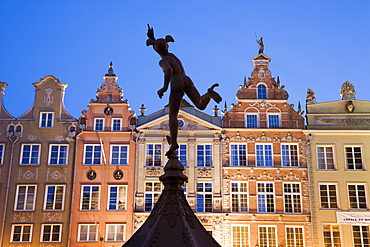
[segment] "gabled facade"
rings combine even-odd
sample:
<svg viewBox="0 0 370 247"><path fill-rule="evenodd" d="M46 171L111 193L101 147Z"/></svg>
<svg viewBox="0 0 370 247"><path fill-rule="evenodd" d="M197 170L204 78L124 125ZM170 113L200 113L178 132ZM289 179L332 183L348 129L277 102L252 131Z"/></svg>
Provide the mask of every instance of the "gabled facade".
<svg viewBox="0 0 370 247"><path fill-rule="evenodd" d="M320 103L316 103L316 96L312 90L308 89L306 102L307 120L307 128L304 132L309 140L308 155L311 184L310 190L312 194L312 217L314 240L313 246L324 247L368 246L370 241L370 189L369 185L370 177L369 169L370 161L370 101L356 100L354 85L346 81L341 87L341 100Z"/></svg>
<svg viewBox="0 0 370 247"><path fill-rule="evenodd" d="M53 76L46 76L38 82L33 84L35 88L35 100L31 108L24 114L15 120L8 123L3 133L10 142L5 152L8 169L7 173L8 183L5 195L5 203L2 239L1 246L66 246L68 242L68 235L70 223L70 209L72 189L71 185L73 174L75 138L77 120L68 114L63 103L64 94L67 84L62 83ZM0 115L4 116L3 110Z"/></svg>
<svg viewBox="0 0 370 247"><path fill-rule="evenodd" d="M280 83L279 78L273 78L269 67L270 58L261 52L260 54L252 59L254 68L250 77L244 79L244 83L236 94L237 103L232 105L232 110L226 111L222 120L223 132L222 150L223 184L223 210L224 214L223 225L224 237L222 246L258 246L262 247L279 246L292 246L297 247L312 246L312 233L310 224L310 208L308 176L306 154L306 141L303 133L304 121L301 110L296 111L288 101L288 94Z"/></svg>
<svg viewBox="0 0 370 247"><path fill-rule="evenodd" d="M113 71L112 62L107 74L103 77L104 81L97 91L97 98L89 103L88 111L82 111L82 115L79 120L79 126L80 132L77 137L75 176L73 182L74 187L72 209L72 222L70 234L70 246L103 246L116 247L120 246L132 235L133 193L134 189L135 139L134 132L136 121L135 114L130 108L128 101L123 99L123 92L117 83L118 78Z"/></svg>
<svg viewBox="0 0 370 247"><path fill-rule="evenodd" d="M222 240L222 231L221 222L222 218L221 155L221 120L219 116L212 117L197 110L184 100L178 116L179 128L178 142L180 146L177 154L185 169L185 173L188 178L188 182L184 187L185 194L190 206L194 211L204 226L220 244ZM138 134L136 156L135 189L135 200L134 229L137 230L143 223L149 215L163 188L159 178L164 173L163 168L168 160L164 153L170 148L165 136L169 134L168 113L170 108L166 107L165 108L148 116L144 116L144 110L138 118Z"/></svg>

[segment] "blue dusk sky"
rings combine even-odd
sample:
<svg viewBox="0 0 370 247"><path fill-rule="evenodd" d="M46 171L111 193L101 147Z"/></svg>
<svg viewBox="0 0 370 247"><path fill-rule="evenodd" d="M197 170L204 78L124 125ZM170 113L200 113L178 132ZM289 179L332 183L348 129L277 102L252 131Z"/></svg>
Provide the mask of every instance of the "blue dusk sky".
<svg viewBox="0 0 370 247"><path fill-rule="evenodd" d="M115 74L119 77L118 83L124 91L124 98L129 100L131 108L139 114L138 108L144 103L148 114L161 110L168 102L168 91L161 100L155 92L163 86L163 73L158 64L160 58L151 47L146 46L147 23L154 27L156 38L161 38L169 34L175 39L175 43L170 43L170 51L180 58L188 74L202 94L216 81L221 85L217 88L224 100L218 107L223 108L225 100L230 110L230 103L236 103L235 95L245 76L250 76L253 68L251 59L259 53L255 36L264 38L265 54L271 58L270 69L274 77L278 76L290 96L288 102L297 106L299 100L304 109L307 88L314 89L318 102L338 100L341 86L347 80L355 85L357 100L370 100L370 0L227 0L148 1L132 0L62 0L0 0L0 81L8 83L3 103L10 114L18 118L30 108L34 100L34 83L47 75L52 75L68 85L65 96L66 110L77 119L91 99L95 99L96 90L100 86L112 60ZM212 102L204 112L211 114L216 102Z"/></svg>

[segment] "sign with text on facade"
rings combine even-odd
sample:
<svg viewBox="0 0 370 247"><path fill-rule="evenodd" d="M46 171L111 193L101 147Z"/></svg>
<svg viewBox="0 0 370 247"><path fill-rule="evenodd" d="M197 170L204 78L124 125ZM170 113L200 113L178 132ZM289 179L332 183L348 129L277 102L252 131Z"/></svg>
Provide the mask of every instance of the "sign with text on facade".
<svg viewBox="0 0 370 247"><path fill-rule="evenodd" d="M370 225L370 212L336 212L337 218L337 223L340 224L352 224L357 225L361 224L366 225Z"/></svg>

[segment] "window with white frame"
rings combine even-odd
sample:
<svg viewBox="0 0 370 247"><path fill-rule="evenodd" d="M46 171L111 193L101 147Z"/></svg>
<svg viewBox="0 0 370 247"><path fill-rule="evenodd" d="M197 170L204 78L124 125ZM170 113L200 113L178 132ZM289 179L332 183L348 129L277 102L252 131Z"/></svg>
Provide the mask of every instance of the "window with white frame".
<svg viewBox="0 0 370 247"><path fill-rule="evenodd" d="M324 247L341 247L340 230L339 225L330 224L327 224L323 225L323 235Z"/></svg>
<svg viewBox="0 0 370 247"><path fill-rule="evenodd" d="M200 182L201 183L197 183L196 194L196 212L212 212L213 209L212 204L213 197L212 194L212 183Z"/></svg>
<svg viewBox="0 0 370 247"><path fill-rule="evenodd" d="M100 185L82 185L81 190L81 200L80 210L84 210L93 211L99 210L100 189Z"/></svg>
<svg viewBox="0 0 370 247"><path fill-rule="evenodd" d="M348 184L348 189L349 199L350 209L367 209L367 204L365 184Z"/></svg>
<svg viewBox="0 0 370 247"><path fill-rule="evenodd" d="M301 203L302 205L301 198L301 194L300 183L285 183L283 184L284 192L283 196L284 198L284 205L285 213L294 213L298 214L302 212Z"/></svg>
<svg viewBox="0 0 370 247"><path fill-rule="evenodd" d="M298 144L282 144L281 146L282 164L283 167L299 167Z"/></svg>
<svg viewBox="0 0 370 247"><path fill-rule="evenodd" d="M108 190L108 210L126 210L127 192L127 185L109 185Z"/></svg>
<svg viewBox="0 0 370 247"><path fill-rule="evenodd" d="M258 208L258 212L262 213L266 213L275 212L274 192L274 184L269 182L258 182L257 184L257 188Z"/></svg>
<svg viewBox="0 0 370 247"><path fill-rule="evenodd" d="M176 150L176 154L179 158L180 163L185 167L187 166L187 145L185 144L180 144L178 149Z"/></svg>
<svg viewBox="0 0 370 247"><path fill-rule="evenodd" d="M258 113L247 113L245 117L246 117L245 122L246 120L246 128L258 128Z"/></svg>
<svg viewBox="0 0 370 247"><path fill-rule="evenodd" d="M5 144L0 144L0 165L3 165L4 159Z"/></svg>
<svg viewBox="0 0 370 247"><path fill-rule="evenodd" d="M15 206L14 210L17 211L33 211L35 207L37 186L35 185L17 185L15 201Z"/></svg>
<svg viewBox="0 0 370 247"><path fill-rule="evenodd" d="M234 212L248 212L248 186L247 182L230 182L231 186L230 190L231 200L231 211Z"/></svg>
<svg viewBox="0 0 370 247"><path fill-rule="evenodd" d="M122 127L122 119L118 118L113 118L112 121L112 125L111 130L114 131L121 131Z"/></svg>
<svg viewBox="0 0 370 247"><path fill-rule="evenodd" d="M370 240L369 225L353 225L352 228L353 235L353 239L354 247L366 247L370 246Z"/></svg>
<svg viewBox="0 0 370 247"><path fill-rule="evenodd" d="M146 166L160 166L163 164L161 163L162 157L162 144L147 144L146 159Z"/></svg>
<svg viewBox="0 0 370 247"><path fill-rule="evenodd" d="M153 209L155 204L158 200L160 196L162 187L160 182L146 182L145 185L145 206L144 211L149 212Z"/></svg>
<svg viewBox="0 0 370 247"><path fill-rule="evenodd" d="M94 131L104 131L104 118L95 118L94 121Z"/></svg>
<svg viewBox="0 0 370 247"><path fill-rule="evenodd" d="M128 165L128 161L129 147L128 145L111 145L111 158L110 165L116 165L114 166L124 165Z"/></svg>
<svg viewBox="0 0 370 247"><path fill-rule="evenodd" d="M280 126L280 118L279 114L273 114L269 113L268 116L268 128L279 128Z"/></svg>
<svg viewBox="0 0 370 247"><path fill-rule="evenodd" d="M62 225L60 224L42 224L42 229L41 238L40 242L61 242L62 229Z"/></svg>
<svg viewBox="0 0 370 247"><path fill-rule="evenodd" d="M32 242L32 235L33 225L31 224L13 224L12 227L11 238L11 242L14 243L28 243Z"/></svg>
<svg viewBox="0 0 370 247"><path fill-rule="evenodd" d="M38 165L39 163L40 152L41 146L40 144L22 144L22 150L20 160L20 165Z"/></svg>
<svg viewBox="0 0 370 247"><path fill-rule="evenodd" d="M266 166L270 167L273 166L272 149L272 144L256 144L255 149L256 147L256 166Z"/></svg>
<svg viewBox="0 0 370 247"><path fill-rule="evenodd" d="M349 170L364 170L362 158L362 151L360 146L347 146L345 147L346 165L346 169Z"/></svg>
<svg viewBox="0 0 370 247"><path fill-rule="evenodd" d="M257 99L267 99L267 89L265 85L263 84L259 84L257 87Z"/></svg>
<svg viewBox="0 0 370 247"><path fill-rule="evenodd" d="M125 231L126 225L124 224L106 224L106 237L105 241L108 242L124 242L125 240Z"/></svg>
<svg viewBox="0 0 370 247"><path fill-rule="evenodd" d="M64 209L64 204L65 190L66 186L64 185L47 185L46 188L44 210L51 211L59 211Z"/></svg>
<svg viewBox="0 0 370 247"><path fill-rule="evenodd" d="M78 242L97 242L98 232L98 225L96 224L79 224L78 231Z"/></svg>
<svg viewBox="0 0 370 247"><path fill-rule="evenodd" d="M212 145L208 144L203 144L205 145L197 145L197 167L212 167Z"/></svg>
<svg viewBox="0 0 370 247"><path fill-rule="evenodd" d="M259 243L259 247L276 247L277 242L277 238L276 234L277 234L276 230L276 226L260 226L258 227Z"/></svg>
<svg viewBox="0 0 370 247"><path fill-rule="evenodd" d="M335 170L334 155L334 150L333 146L317 146L317 150L318 168L320 170Z"/></svg>
<svg viewBox="0 0 370 247"><path fill-rule="evenodd" d="M40 112L40 116L39 127L42 128L52 128L53 126L53 119L54 113L52 112Z"/></svg>
<svg viewBox="0 0 370 247"><path fill-rule="evenodd" d="M338 205L337 190L336 184L319 184L320 201L320 205L321 209L338 209Z"/></svg>
<svg viewBox="0 0 370 247"><path fill-rule="evenodd" d="M302 226L286 226L285 231L286 229L286 247L304 247L304 230Z"/></svg>
<svg viewBox="0 0 370 247"><path fill-rule="evenodd" d="M232 227L231 225L232 242L231 246L234 247L250 247L250 241L249 230L249 226L240 225L240 226L233 225Z"/></svg>
<svg viewBox="0 0 370 247"><path fill-rule="evenodd" d="M247 166L247 144L239 144L233 143L235 144L230 144L230 166Z"/></svg>
<svg viewBox="0 0 370 247"><path fill-rule="evenodd" d="M101 161L102 149L100 144L85 144L84 147L84 165L101 165Z"/></svg>
<svg viewBox="0 0 370 247"><path fill-rule="evenodd" d="M67 165L68 147L68 145L66 144L51 144L49 150L49 165Z"/></svg>

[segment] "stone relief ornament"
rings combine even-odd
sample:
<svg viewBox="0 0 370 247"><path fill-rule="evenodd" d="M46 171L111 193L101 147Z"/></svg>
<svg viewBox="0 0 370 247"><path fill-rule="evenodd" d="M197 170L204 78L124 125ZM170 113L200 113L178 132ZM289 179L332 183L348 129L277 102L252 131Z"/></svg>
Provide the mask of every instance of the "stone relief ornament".
<svg viewBox="0 0 370 247"><path fill-rule="evenodd" d="M47 176L46 180L48 181L50 179L54 180L58 180L63 179L65 181L67 181L67 173L66 171L62 172L57 170L53 171L52 172L50 168L48 168L47 171ZM65 170L64 168L63 170Z"/></svg>
<svg viewBox="0 0 370 247"><path fill-rule="evenodd" d="M246 139L243 135L242 137L238 131L235 136L230 137L230 140L233 141L247 141L247 137Z"/></svg>
<svg viewBox="0 0 370 247"><path fill-rule="evenodd" d="M49 213L43 213L43 217L42 217L44 222L62 222L63 218L63 213L53 213L47 212Z"/></svg>
<svg viewBox="0 0 370 247"><path fill-rule="evenodd" d="M150 168L146 168L146 176L149 177L156 177L160 176L162 172L161 173L161 168L156 168L152 167Z"/></svg>
<svg viewBox="0 0 370 247"><path fill-rule="evenodd" d="M292 136L290 132L288 132L287 136L286 136L282 138L281 137L281 141L288 141L286 142L298 141L298 139L296 137Z"/></svg>
<svg viewBox="0 0 370 247"><path fill-rule="evenodd" d="M53 91L54 90L50 88L46 88L48 89L45 89L46 96L44 96L44 103L48 106L50 106L50 104L53 104L53 96L51 96L51 94Z"/></svg>
<svg viewBox="0 0 370 247"><path fill-rule="evenodd" d="M355 108L353 104L352 100L350 100L346 103L345 108L345 110L349 113L350 113L354 112Z"/></svg>
<svg viewBox="0 0 370 247"><path fill-rule="evenodd" d="M64 140L64 137L61 135L56 135L55 137L55 141L56 141L60 142Z"/></svg>
<svg viewBox="0 0 370 247"><path fill-rule="evenodd" d="M40 169L36 168L33 173L31 170L26 170L24 173L22 168L19 168L18 179L19 181L22 178L27 180L35 178L36 181L38 178L38 170Z"/></svg>
<svg viewBox="0 0 370 247"><path fill-rule="evenodd" d="M315 104L316 100L316 96L314 91L311 89L307 89L306 103L307 105L311 104Z"/></svg>
<svg viewBox="0 0 370 247"><path fill-rule="evenodd" d="M23 222L21 223L28 222L32 222L33 220L33 213L14 213L13 217L13 221L16 222Z"/></svg>
<svg viewBox="0 0 370 247"><path fill-rule="evenodd" d="M370 123L370 118L345 118L347 117L339 118L327 118L317 117L316 120L327 124L334 125L369 125Z"/></svg>
<svg viewBox="0 0 370 247"><path fill-rule="evenodd" d="M268 137L264 131L262 134L263 135L258 137L257 136L256 141L265 141L263 142L268 141L272 141L272 138Z"/></svg>
<svg viewBox="0 0 370 247"><path fill-rule="evenodd" d="M268 175L266 170L264 170L264 173L258 176L257 175L257 179L273 179L274 177L269 174Z"/></svg>
<svg viewBox="0 0 370 247"><path fill-rule="evenodd" d="M209 168L201 168L203 169L198 169L197 173L197 177L202 177L200 178L208 177L212 177L212 170Z"/></svg>
<svg viewBox="0 0 370 247"><path fill-rule="evenodd" d="M298 175L293 174L293 171L290 171L289 174L288 174L282 178L285 180L300 180L300 177L296 176Z"/></svg>
<svg viewBox="0 0 370 247"><path fill-rule="evenodd" d="M27 138L28 140L32 142L33 141L37 139L37 136L32 134L29 134Z"/></svg>
<svg viewBox="0 0 370 247"><path fill-rule="evenodd" d="M356 95L355 89L353 84L348 81L346 81L346 82L342 84L341 91L340 95L342 100L353 99L354 101L355 97L355 93Z"/></svg>

